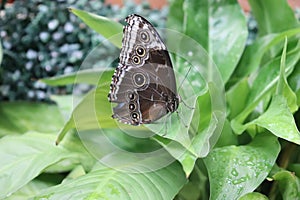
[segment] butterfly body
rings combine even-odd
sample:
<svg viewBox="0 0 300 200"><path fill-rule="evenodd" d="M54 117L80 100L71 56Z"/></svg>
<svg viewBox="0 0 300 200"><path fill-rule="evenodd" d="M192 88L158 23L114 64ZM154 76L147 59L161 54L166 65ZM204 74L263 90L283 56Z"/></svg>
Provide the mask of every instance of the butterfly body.
<svg viewBox="0 0 300 200"><path fill-rule="evenodd" d="M179 96L177 93L175 76L170 58L166 47L162 41L159 35L152 25L147 20L140 16L136 15L129 15L125 20L128 24L124 27L123 32L122 48L120 55L120 62L113 76L109 94L108 97L109 101L117 104L113 109L113 117L126 124L136 125L152 123L164 116L177 110L179 103Z"/></svg>

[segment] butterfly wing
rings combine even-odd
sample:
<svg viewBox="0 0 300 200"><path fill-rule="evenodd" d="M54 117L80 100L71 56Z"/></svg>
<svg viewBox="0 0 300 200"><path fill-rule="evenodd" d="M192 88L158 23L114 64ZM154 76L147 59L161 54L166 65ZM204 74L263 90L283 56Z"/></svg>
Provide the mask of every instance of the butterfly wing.
<svg viewBox="0 0 300 200"><path fill-rule="evenodd" d="M122 42L122 47L120 55L120 62L112 78L112 82L109 95L109 100L114 103L117 103L117 106L113 108L113 117L124 123L135 125L146 123L150 123L160 118L170 112L174 112L177 108L179 102L176 90L176 84L175 77L170 58L166 48L159 35L152 25L147 20L140 16L136 15L131 15L126 18L127 25L124 28L124 36Z"/></svg>

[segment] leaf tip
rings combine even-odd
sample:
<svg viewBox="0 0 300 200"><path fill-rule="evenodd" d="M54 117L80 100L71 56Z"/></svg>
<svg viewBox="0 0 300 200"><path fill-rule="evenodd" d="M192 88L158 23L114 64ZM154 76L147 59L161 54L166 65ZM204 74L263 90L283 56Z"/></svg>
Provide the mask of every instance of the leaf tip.
<svg viewBox="0 0 300 200"><path fill-rule="evenodd" d="M67 8L69 12L73 12L74 8L70 7Z"/></svg>

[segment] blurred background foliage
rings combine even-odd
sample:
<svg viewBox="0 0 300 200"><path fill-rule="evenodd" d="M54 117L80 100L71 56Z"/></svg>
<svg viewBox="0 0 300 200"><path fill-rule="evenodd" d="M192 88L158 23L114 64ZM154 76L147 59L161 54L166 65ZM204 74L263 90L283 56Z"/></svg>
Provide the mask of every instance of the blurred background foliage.
<svg viewBox="0 0 300 200"><path fill-rule="evenodd" d="M151 19L156 27L164 27L164 25L167 13L167 9L157 10L150 9L149 5L144 3L139 5L128 2L125 6L121 8L117 6L105 5L104 1L72 0L42 1L43 0L26 0L22 1L16 1L12 4L6 4L0 12L0 33L3 50L3 60L0 70L0 100L12 101L17 100L44 101L49 101L49 94L59 94L72 93L73 85L53 88L36 80L43 78L63 74L67 74L77 70L88 53L104 39L103 37L89 28L78 18L73 14L68 11L68 7L73 7L111 18L117 21L122 21L129 14L142 11L146 17ZM115 50L111 45L102 45L104 55L109 52ZM102 60L104 66L108 65L106 60ZM87 89L83 87L78 90Z"/></svg>
<svg viewBox="0 0 300 200"><path fill-rule="evenodd" d="M61 0L53 1L31 0L24 0L5 5L3 0L0 12L0 35L3 51L3 59L0 69L0 100L11 101L19 100L40 101L49 101L49 94L67 94L72 93L73 85L58 87L52 87L38 81L38 79L70 73L78 70L83 60L90 51L105 39L100 35L86 26L83 22L74 15L68 11L68 7L73 7L111 18L123 23L123 19L129 14L134 13L143 13L146 18L150 18L152 23L157 27L165 27L166 18L168 13L168 7L159 10L151 9L147 2L138 5L127 0L122 8L117 6L107 5L103 1L95 0ZM257 31L257 24L253 17L249 14L248 19L248 26L249 32L247 44L251 44L256 37ZM103 45L101 46L103 55L115 50L111 45ZM88 89L82 84L78 90L84 92ZM108 65L109 60L101 60L104 66ZM300 19L299 10L295 10Z"/></svg>

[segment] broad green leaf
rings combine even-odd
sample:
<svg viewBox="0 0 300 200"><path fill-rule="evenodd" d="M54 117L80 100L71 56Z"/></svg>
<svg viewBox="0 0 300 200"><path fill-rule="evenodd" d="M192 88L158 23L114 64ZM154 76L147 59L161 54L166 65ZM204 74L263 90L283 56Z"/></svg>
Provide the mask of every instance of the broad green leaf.
<svg viewBox="0 0 300 200"><path fill-rule="evenodd" d="M260 193L256 192L253 192L249 193L245 195L238 199L241 200L268 200L268 197Z"/></svg>
<svg viewBox="0 0 300 200"><path fill-rule="evenodd" d="M121 48L122 45L121 42L122 41L120 33L122 33L122 25L119 23L111 19L106 18L106 17L95 15L95 14L80 10L72 8L69 10L85 22L89 27L105 37L106 38L113 44L117 47Z"/></svg>
<svg viewBox="0 0 300 200"><path fill-rule="evenodd" d="M86 174L86 172L83 166L81 165L76 166L64 179L63 182L67 182L67 181L75 179ZM36 195L38 195L37 193Z"/></svg>
<svg viewBox="0 0 300 200"><path fill-rule="evenodd" d="M67 132L71 129L76 128L78 131L83 130L89 130L102 128L103 129L108 128L112 128L121 127L130 130L146 130L141 126L137 127L118 123L116 120L112 119L112 107L111 103L107 99L107 95L109 91L109 84L98 88L89 92L74 109L69 119L63 127L59 133L57 140L57 144L64 138Z"/></svg>
<svg viewBox="0 0 300 200"><path fill-rule="evenodd" d="M195 167L193 171L189 177L188 183L184 185L184 186L177 195L175 199L173 200L194 200L205 199L209 199L209 194L207 190L207 187L208 179L205 167L202 160L197 160Z"/></svg>
<svg viewBox="0 0 300 200"><path fill-rule="evenodd" d="M280 192L282 195L282 199L287 199L285 200L292 199L298 199L300 196L300 179L291 172L287 171L280 171L273 176L273 179L277 182L278 182Z"/></svg>
<svg viewBox="0 0 300 200"><path fill-rule="evenodd" d="M246 127L254 124L267 129L275 135L279 137L294 143L299 144L300 144L300 134L296 126L296 124L293 116L288 107L286 99L282 96L281 95L277 95L273 97L272 101L268 110L256 119L244 125Z"/></svg>
<svg viewBox="0 0 300 200"><path fill-rule="evenodd" d="M227 119L224 124L224 126L220 137L216 145L216 147L220 147L232 145L236 145L238 144L238 140L237 135L233 133L230 123Z"/></svg>
<svg viewBox="0 0 300 200"><path fill-rule="evenodd" d="M167 23L168 28L170 28L176 30L180 32L184 32L183 20L184 18L183 4L185 0L170 0L169 10L170 10L168 14Z"/></svg>
<svg viewBox="0 0 300 200"><path fill-rule="evenodd" d="M237 83L231 88L226 93L226 97L229 109L229 118L231 119L238 115L238 114L242 112L246 105L249 93L250 93L250 87L248 82L248 78L244 78Z"/></svg>
<svg viewBox="0 0 300 200"><path fill-rule="evenodd" d="M266 52L276 45L283 42L285 38L286 37L290 38L298 34L300 34L300 28L296 28L296 29L287 30L287 31L280 33L267 35L261 38L259 38L252 44L248 46L247 47L244 52L239 63L237 68L233 76L237 79L239 79L247 76L259 68L260 64L261 66L262 59Z"/></svg>
<svg viewBox="0 0 300 200"><path fill-rule="evenodd" d="M48 189L42 192L36 199L46 198L47 199L75 199L73 200L82 199L105 199L118 200L120 199L125 200L154 199L158 200L173 199L180 189L186 182L185 176L179 164L177 162L159 170L146 173L126 173L110 168L104 167L100 165L91 172L75 179L67 181L57 186Z"/></svg>
<svg viewBox="0 0 300 200"><path fill-rule="evenodd" d="M45 189L51 186L53 186L53 184L46 182L38 180L33 180L24 186L19 190L11 195L7 198L4 199L9 200L20 200L29 199L39 194L41 190Z"/></svg>
<svg viewBox="0 0 300 200"><path fill-rule="evenodd" d="M31 130L36 131L45 132L55 132L59 130L63 125L64 121L60 112L57 106L48 104L41 103L23 102L0 102L0 136L11 134L21 134Z"/></svg>
<svg viewBox="0 0 300 200"><path fill-rule="evenodd" d="M154 171L164 167L175 161L175 160L164 148L151 138L155 133L145 130L144 131L138 130L138 131L133 128L131 130L119 128L113 128L111 129L104 129L84 130L77 132L80 138L82 143L91 155L106 166L116 169L125 170L129 173Z"/></svg>
<svg viewBox="0 0 300 200"><path fill-rule="evenodd" d="M205 48L216 64L219 69L225 83L229 78L236 66L240 58L246 43L247 31L246 20L237 1L233 0L210 1L206 0L202 1L192 0L187 0L183 1L171 1L170 12L168 20L168 27L181 31L195 40Z"/></svg>
<svg viewBox="0 0 300 200"><path fill-rule="evenodd" d="M210 199L237 199L246 194L255 190L267 176L269 172L272 168L276 160L280 150L280 145L275 137L270 134L258 134L250 144L241 146L229 146L215 149L203 160L206 166L208 171L210 183Z"/></svg>
<svg viewBox="0 0 300 200"><path fill-rule="evenodd" d="M78 162L78 154L70 152L61 146L55 146L54 142L55 140L55 135L51 134L44 134L31 132L20 136L7 136L0 139L0 185L0 198L4 198L20 189L29 182L36 177L44 170L48 167L64 159L72 158Z"/></svg>
<svg viewBox="0 0 300 200"><path fill-rule="evenodd" d="M277 91L276 93L284 96L287 100L288 105L291 112L293 113L298 110L297 102L297 98L295 93L292 90L288 84L287 81L285 73L286 65L286 53L287 45L287 41L286 39L283 52L281 58L280 70L280 74L278 83L277 87Z"/></svg>
<svg viewBox="0 0 300 200"><path fill-rule="evenodd" d="M251 0L249 1L251 8L251 10L258 24L259 35L262 36L267 35L273 33L277 33L285 31L294 28L299 27L299 24L294 13L294 12L286 0L277 0L275 4L273 0L267 0L261 1Z"/></svg>
<svg viewBox="0 0 300 200"><path fill-rule="evenodd" d="M182 166L185 173L186 177L189 177L190 174L194 168L195 163L198 157L192 153L179 143L169 140L168 139L156 136L155 139L158 143L162 145L170 154L180 162Z"/></svg>
<svg viewBox="0 0 300 200"><path fill-rule="evenodd" d="M262 99L268 95L274 90L277 83L279 79L280 73L280 57L277 58L272 60L260 69L258 73L254 74L254 77L250 77L253 81L252 87L247 99L247 103L242 112L232 120L233 126L234 131L239 134L243 131L239 128L237 126L242 123L255 108ZM293 70L296 64L300 58L300 49L299 45L287 54L285 73L287 77Z"/></svg>
<svg viewBox="0 0 300 200"><path fill-rule="evenodd" d="M195 115L199 115L203 116L205 122L205 118L212 115L212 118L208 120L208 124L200 122L200 124L205 124L205 126L199 125L195 135L192 136L190 145L184 147L184 144L180 143L180 139L175 137L173 142L168 141L168 139L166 143L166 138L162 138L156 137L157 141L175 158L181 163L185 172L187 177L188 177L194 167L197 158L205 157L210 151L216 143L221 133L216 129L223 128L223 122L217 120L220 119L222 120L222 116L219 116L225 114L216 112L212 113L210 109L201 109L207 107L211 108L211 105L206 104L210 96L206 94L198 98L198 103L197 103L200 107L201 115L196 110ZM195 119L200 116L194 116ZM191 126L192 130L194 128Z"/></svg>
<svg viewBox="0 0 300 200"><path fill-rule="evenodd" d="M70 74L57 76L49 78L46 78L39 80L49 85L56 86L72 84L80 83L84 83L94 85L100 84L99 79L102 76L108 76L111 80L111 77L113 73L113 69L102 68L99 68L95 69L89 69L83 70L73 73Z"/></svg>
<svg viewBox="0 0 300 200"><path fill-rule="evenodd" d="M74 102L74 99L75 97L71 95L51 95L51 100L53 100L57 105L65 120L66 122L69 119L72 112L74 105L75 107L74 103L77 101L75 100Z"/></svg>

